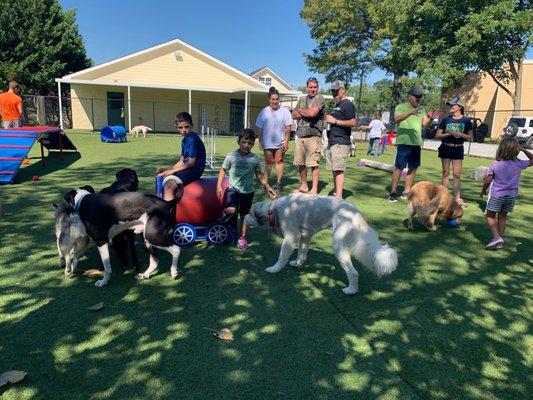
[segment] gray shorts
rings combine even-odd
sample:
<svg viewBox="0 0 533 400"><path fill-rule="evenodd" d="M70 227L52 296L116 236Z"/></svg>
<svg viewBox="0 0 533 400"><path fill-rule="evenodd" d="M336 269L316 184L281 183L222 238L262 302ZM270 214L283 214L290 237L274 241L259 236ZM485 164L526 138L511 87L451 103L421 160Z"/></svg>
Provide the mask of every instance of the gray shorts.
<svg viewBox="0 0 533 400"><path fill-rule="evenodd" d="M4 129L11 128L15 128L21 126L21 121L19 120L14 120L12 121L2 121L2 126Z"/></svg>

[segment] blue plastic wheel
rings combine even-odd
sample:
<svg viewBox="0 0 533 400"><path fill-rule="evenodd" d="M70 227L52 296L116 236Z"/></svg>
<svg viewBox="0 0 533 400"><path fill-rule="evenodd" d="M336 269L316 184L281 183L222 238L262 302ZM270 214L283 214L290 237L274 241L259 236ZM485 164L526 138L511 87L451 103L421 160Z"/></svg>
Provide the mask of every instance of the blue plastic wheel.
<svg viewBox="0 0 533 400"><path fill-rule="evenodd" d="M173 242L177 245L181 247L189 246L195 242L197 236L196 231L193 225L185 223L181 223L174 226L173 238Z"/></svg>
<svg viewBox="0 0 533 400"><path fill-rule="evenodd" d="M228 226L220 223L212 223L208 228L206 234L206 239L209 244L216 245L221 245L225 243L230 240L232 235Z"/></svg>

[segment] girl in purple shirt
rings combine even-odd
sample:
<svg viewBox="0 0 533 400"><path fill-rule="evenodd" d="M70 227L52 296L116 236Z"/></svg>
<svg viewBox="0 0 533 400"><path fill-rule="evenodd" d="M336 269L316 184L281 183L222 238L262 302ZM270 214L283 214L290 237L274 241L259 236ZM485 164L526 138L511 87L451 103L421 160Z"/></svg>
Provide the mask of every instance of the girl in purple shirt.
<svg viewBox="0 0 533 400"><path fill-rule="evenodd" d="M533 154L527 150L523 149L517 141L513 138L504 138L500 143L497 149L496 156L496 162L489 167L487 174L484 180L482 190L480 196L485 195L490 185L490 191L485 213L488 225L492 234L492 238L486 246L486 250L493 250L501 248L504 242L503 236L507 222L507 214L512 212L518 193L520 177L522 170L533 165ZM529 160L518 160L517 157L521 150L527 156Z"/></svg>

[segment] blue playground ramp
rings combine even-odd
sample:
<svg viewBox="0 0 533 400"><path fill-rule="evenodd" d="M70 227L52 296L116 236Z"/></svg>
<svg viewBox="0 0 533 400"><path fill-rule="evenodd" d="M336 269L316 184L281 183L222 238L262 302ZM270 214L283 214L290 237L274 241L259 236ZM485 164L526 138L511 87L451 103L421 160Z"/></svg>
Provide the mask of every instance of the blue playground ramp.
<svg viewBox="0 0 533 400"><path fill-rule="evenodd" d="M35 127L24 127L4 129L0 129L0 184L13 183L14 178L22 163L23 159L27 156L35 142L39 141L41 148L41 164L44 169L45 164L44 153L44 148L50 150L58 150L63 159L63 150L70 150L77 151L75 146L60 128L39 126Z"/></svg>

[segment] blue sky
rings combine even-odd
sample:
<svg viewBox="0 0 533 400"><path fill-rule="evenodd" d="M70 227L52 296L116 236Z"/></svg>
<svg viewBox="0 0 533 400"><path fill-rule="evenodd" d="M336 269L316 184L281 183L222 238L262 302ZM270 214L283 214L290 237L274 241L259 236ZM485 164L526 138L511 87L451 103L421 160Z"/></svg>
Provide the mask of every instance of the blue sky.
<svg viewBox="0 0 533 400"><path fill-rule="evenodd" d="M316 44L310 37L308 26L300 19L299 13L303 5L303 0L271 0L267 1L245 0L128 0L59 0L64 9L77 9L77 21L80 33L84 38L87 54L97 65L177 38L246 73L267 65L288 82L297 86L302 85L309 76L316 75L323 82L322 76L309 72L303 56L304 52L311 53ZM386 76L379 69L366 78L366 82L374 82ZM527 59L533 58L533 51L529 50Z"/></svg>

